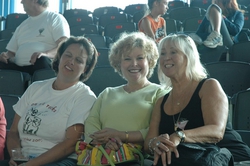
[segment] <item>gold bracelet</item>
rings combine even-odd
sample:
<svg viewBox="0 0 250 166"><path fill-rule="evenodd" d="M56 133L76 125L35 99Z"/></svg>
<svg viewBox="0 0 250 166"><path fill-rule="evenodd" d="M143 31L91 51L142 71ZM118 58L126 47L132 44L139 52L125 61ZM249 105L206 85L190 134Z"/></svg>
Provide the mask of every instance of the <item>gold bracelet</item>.
<svg viewBox="0 0 250 166"><path fill-rule="evenodd" d="M125 131L125 135L126 133L125 137L126 135L125 143L128 143L129 136L128 131Z"/></svg>

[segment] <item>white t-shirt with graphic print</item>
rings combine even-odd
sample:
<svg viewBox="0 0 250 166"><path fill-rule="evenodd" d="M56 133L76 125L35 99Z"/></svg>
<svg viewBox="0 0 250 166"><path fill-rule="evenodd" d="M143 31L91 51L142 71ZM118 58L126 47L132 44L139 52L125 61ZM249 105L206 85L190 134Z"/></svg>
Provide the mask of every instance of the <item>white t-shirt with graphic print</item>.
<svg viewBox="0 0 250 166"><path fill-rule="evenodd" d="M18 102L13 107L15 111L21 118L18 124L18 128L21 141L21 145L24 152L32 156L36 156L41 154L47 151L65 139L66 129L71 126L75 124L84 124L85 120L87 117L92 106L96 99L95 95L90 89L90 88L80 81L75 85L71 87L64 90L58 91L53 89L52 85L55 79L53 78L48 80L35 82L31 85L28 88L24 94ZM77 157L73 154L71 158Z"/></svg>

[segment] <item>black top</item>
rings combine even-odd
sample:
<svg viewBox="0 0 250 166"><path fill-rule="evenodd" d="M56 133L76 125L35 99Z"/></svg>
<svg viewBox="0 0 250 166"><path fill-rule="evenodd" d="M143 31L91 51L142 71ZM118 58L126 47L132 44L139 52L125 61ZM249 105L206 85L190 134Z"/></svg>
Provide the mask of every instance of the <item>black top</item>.
<svg viewBox="0 0 250 166"><path fill-rule="evenodd" d="M231 123L228 121L223 140L216 144L221 147L227 148L233 155L234 159L234 161L241 161L250 160L250 149L242 140L239 134L233 129L232 128ZM204 80L200 81L190 100L190 101L185 108L181 111L180 120L180 121L184 120L188 120L188 121L184 129L186 130L196 128L204 125L203 117L201 107L201 100L199 96L199 92L202 86L206 79L202 79ZM165 95L161 104L161 116L159 128L159 134L163 134L168 133L169 135L173 133L174 133L174 119L176 122L180 113L173 115L167 115L164 111L164 105L169 95L169 93Z"/></svg>

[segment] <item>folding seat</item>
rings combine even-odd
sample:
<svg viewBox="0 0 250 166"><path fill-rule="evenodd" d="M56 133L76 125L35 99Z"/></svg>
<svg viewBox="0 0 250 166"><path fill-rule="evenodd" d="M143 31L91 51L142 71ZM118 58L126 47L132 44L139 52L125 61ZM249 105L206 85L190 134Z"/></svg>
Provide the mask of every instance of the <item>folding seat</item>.
<svg viewBox="0 0 250 166"><path fill-rule="evenodd" d="M223 46L219 46L215 48L209 48L203 45L197 47L200 55L200 61L204 64L226 60L225 54L226 55L228 50L227 47Z"/></svg>
<svg viewBox="0 0 250 166"><path fill-rule="evenodd" d="M153 74L149 79L149 81L153 83L160 84L158 77L158 73L157 70L158 72L158 67L157 65L154 69L154 73Z"/></svg>
<svg viewBox="0 0 250 166"><path fill-rule="evenodd" d="M9 41L9 39L1 39L0 42L0 53L7 51L6 47Z"/></svg>
<svg viewBox="0 0 250 166"><path fill-rule="evenodd" d="M244 24L243 28L247 28L250 29L250 13L245 13L244 16Z"/></svg>
<svg viewBox="0 0 250 166"><path fill-rule="evenodd" d="M96 48L108 48L110 43L111 43L112 40L108 37L96 34L87 34L83 36L87 37L86 38L94 44Z"/></svg>
<svg viewBox="0 0 250 166"><path fill-rule="evenodd" d="M135 32L137 30L136 27L136 23L132 22L125 22L121 23L115 23L106 25L104 29L104 35L107 36L111 37L113 41L117 41L116 40L122 32Z"/></svg>
<svg viewBox="0 0 250 166"><path fill-rule="evenodd" d="M250 87L250 64L248 63L240 62L232 61L234 62L221 61L217 62L205 64L205 68L206 68L210 77L217 79L220 83L223 89L229 98L230 98L235 94Z"/></svg>
<svg viewBox="0 0 250 166"><path fill-rule="evenodd" d="M99 67L110 66L109 57L109 53L110 49L108 48L97 48L98 53L98 57L96 67Z"/></svg>
<svg viewBox="0 0 250 166"><path fill-rule="evenodd" d="M243 5L246 6L250 5L250 1L248 0L237 0L237 2L239 5Z"/></svg>
<svg viewBox="0 0 250 166"><path fill-rule="evenodd" d="M169 12L169 18L172 19L178 20L182 22L186 19L188 18L201 16L202 15L202 11L201 8L195 7L181 7L173 9Z"/></svg>
<svg viewBox="0 0 250 166"><path fill-rule="evenodd" d="M27 88L28 82L30 79L30 77L25 75L25 74L19 71L13 70L8 70L0 69L0 94L9 94L21 96Z"/></svg>
<svg viewBox="0 0 250 166"><path fill-rule="evenodd" d="M36 70L33 74L31 80L31 82L40 81L56 77L56 74L54 70L50 69L39 69L41 70Z"/></svg>
<svg viewBox="0 0 250 166"><path fill-rule="evenodd" d="M98 25L92 24L87 24L85 25L78 25L70 27L70 31L71 35L76 36L81 36L87 34L100 34Z"/></svg>
<svg viewBox="0 0 250 166"><path fill-rule="evenodd" d="M135 13L140 12L145 13L147 9L147 4L129 4L131 5L127 5L124 10L123 12L133 16Z"/></svg>
<svg viewBox="0 0 250 166"><path fill-rule="evenodd" d="M68 18L67 17L67 21L70 27L80 25L94 24L93 17L84 15L80 16L75 16Z"/></svg>
<svg viewBox="0 0 250 166"><path fill-rule="evenodd" d="M250 89L248 90L244 90L237 93L234 97L235 98L233 110L233 123L234 129L239 130L250 130L250 109L249 111L250 105Z"/></svg>
<svg viewBox="0 0 250 166"><path fill-rule="evenodd" d="M102 15L99 17L98 24L98 25L104 27L109 24L123 22L128 22L128 17L126 13L111 13L109 14Z"/></svg>
<svg viewBox="0 0 250 166"><path fill-rule="evenodd" d="M120 8L112 6L108 6L104 7L101 7L94 9L93 13L93 17L97 18L98 19L99 19L101 15L113 13L120 13L122 10Z"/></svg>
<svg viewBox="0 0 250 166"><path fill-rule="evenodd" d="M64 11L63 16L67 19L71 17L80 16L90 16L88 15L92 14L92 12L85 9L68 9Z"/></svg>
<svg viewBox="0 0 250 166"><path fill-rule="evenodd" d="M15 112L12 106L16 104L18 102L19 98L19 96L13 95L4 94L0 94L0 96L3 102L5 110L5 117L7 121L7 125L6 129L9 130L12 124L14 118Z"/></svg>
<svg viewBox="0 0 250 166"><path fill-rule="evenodd" d="M12 37L15 30L13 29L3 29L5 30L1 30L0 33L0 40L5 39L11 39L11 37Z"/></svg>
<svg viewBox="0 0 250 166"><path fill-rule="evenodd" d="M250 54L249 56L250 48L250 41L244 41L246 42L242 42L236 43L229 48L229 59L227 60L232 61L238 61L250 63Z"/></svg>
<svg viewBox="0 0 250 166"><path fill-rule="evenodd" d="M190 4L190 7L197 7L201 8L206 9L212 4L212 0L192 0Z"/></svg>
<svg viewBox="0 0 250 166"><path fill-rule="evenodd" d="M107 87L112 87L119 86L127 83L126 82L118 73L116 73L112 67L108 67L106 66L104 67L97 67L94 69L92 74L89 79L85 82L97 96Z"/></svg>
<svg viewBox="0 0 250 166"><path fill-rule="evenodd" d="M169 9L168 10L167 12L169 13L171 10L176 8L183 7L188 7L188 4L182 1L170 1L168 4Z"/></svg>
<svg viewBox="0 0 250 166"><path fill-rule="evenodd" d="M204 17L202 16L196 16L198 17L193 17L185 19L182 24L184 34L185 33L189 33L196 32Z"/></svg>
<svg viewBox="0 0 250 166"><path fill-rule="evenodd" d="M11 13L13 14L8 14L5 21L5 29L11 29L15 30L22 22L28 18L28 15L27 14L19 13Z"/></svg>
<svg viewBox="0 0 250 166"><path fill-rule="evenodd" d="M142 19L145 14L144 12L140 11L135 13L134 14L132 17L132 21L136 23L137 25L138 23L141 19Z"/></svg>
<svg viewBox="0 0 250 166"><path fill-rule="evenodd" d="M173 19L165 19L166 24L166 28L167 34L176 33L178 33L180 25L180 22L178 25L178 21Z"/></svg>

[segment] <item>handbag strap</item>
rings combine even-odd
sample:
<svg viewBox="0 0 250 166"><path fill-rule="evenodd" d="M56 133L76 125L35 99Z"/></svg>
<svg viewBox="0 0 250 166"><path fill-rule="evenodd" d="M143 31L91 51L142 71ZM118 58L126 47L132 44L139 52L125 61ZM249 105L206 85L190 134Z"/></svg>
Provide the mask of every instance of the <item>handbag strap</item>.
<svg viewBox="0 0 250 166"><path fill-rule="evenodd" d="M140 158L140 163L141 161L140 165L143 166L144 166L144 157L140 150L139 150L131 144L129 144L132 148L133 146L133 151L137 154L138 154Z"/></svg>
<svg viewBox="0 0 250 166"><path fill-rule="evenodd" d="M101 144L99 147L98 145L98 147L106 158L107 158L108 161L111 166L115 166L115 164L114 164L105 150Z"/></svg>

